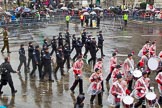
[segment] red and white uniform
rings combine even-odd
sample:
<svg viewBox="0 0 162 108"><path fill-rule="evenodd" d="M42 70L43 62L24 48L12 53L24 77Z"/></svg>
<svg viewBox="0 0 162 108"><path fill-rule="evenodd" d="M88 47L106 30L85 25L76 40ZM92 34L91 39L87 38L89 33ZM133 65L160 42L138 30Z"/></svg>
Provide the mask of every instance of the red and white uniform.
<svg viewBox="0 0 162 108"><path fill-rule="evenodd" d="M124 77L124 73L120 70L122 69L119 69L115 68L112 73L111 77L113 82L117 81L117 80L116 76L120 73L122 76L123 77Z"/></svg>
<svg viewBox="0 0 162 108"><path fill-rule="evenodd" d="M150 55L151 57L155 57L156 55L156 44L152 44L149 49Z"/></svg>
<svg viewBox="0 0 162 108"><path fill-rule="evenodd" d="M134 60L131 58L132 59L128 58L124 61L123 68L123 72L124 70L126 80L128 80L128 81L132 79L133 78L132 73L134 70Z"/></svg>
<svg viewBox="0 0 162 108"><path fill-rule="evenodd" d="M74 75L82 75L82 69L84 64L83 60L77 60L73 65L73 69Z"/></svg>
<svg viewBox="0 0 162 108"><path fill-rule="evenodd" d="M111 57L110 62L110 72L112 72L117 64L117 57L115 56L113 57Z"/></svg>
<svg viewBox="0 0 162 108"><path fill-rule="evenodd" d="M140 63L140 67L142 67L145 71L149 71L147 70L149 69L147 63L148 65L148 62L149 58L145 55L143 55L140 60L139 63Z"/></svg>
<svg viewBox="0 0 162 108"><path fill-rule="evenodd" d="M157 81L160 94L162 95L162 72L159 72L155 79Z"/></svg>
<svg viewBox="0 0 162 108"><path fill-rule="evenodd" d="M92 87L93 90L101 90L102 88L101 84L102 80L103 80L102 75L99 74L95 72L96 73L94 73L90 76L89 81L93 84Z"/></svg>
<svg viewBox="0 0 162 108"><path fill-rule="evenodd" d="M142 48L143 56L144 54L148 49L149 52L150 46L149 44L145 44Z"/></svg>
<svg viewBox="0 0 162 108"><path fill-rule="evenodd" d="M103 66L103 65L102 61L99 61L95 64L94 69L95 70L97 68L101 70L102 70Z"/></svg>
<svg viewBox="0 0 162 108"><path fill-rule="evenodd" d="M141 98L145 96L146 92L148 92L148 88L150 85L150 78L146 78L142 77L138 79L135 83L134 90L135 88L135 95L137 98Z"/></svg>
<svg viewBox="0 0 162 108"><path fill-rule="evenodd" d="M118 80L114 82L110 90L110 92L114 97L115 95L115 101L116 103L121 101L120 97L122 96L126 96L127 88L127 82L123 80L120 82Z"/></svg>
<svg viewBox="0 0 162 108"><path fill-rule="evenodd" d="M158 56L158 57L162 59L162 52L161 50Z"/></svg>

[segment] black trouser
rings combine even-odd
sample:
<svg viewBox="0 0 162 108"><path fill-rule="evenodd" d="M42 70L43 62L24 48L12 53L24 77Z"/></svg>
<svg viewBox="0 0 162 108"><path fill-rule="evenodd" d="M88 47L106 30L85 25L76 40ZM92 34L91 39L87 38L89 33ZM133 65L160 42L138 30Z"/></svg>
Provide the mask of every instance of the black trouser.
<svg viewBox="0 0 162 108"><path fill-rule="evenodd" d="M69 21L66 21L67 29L69 29Z"/></svg>
<svg viewBox="0 0 162 108"><path fill-rule="evenodd" d="M126 28L127 24L127 20L124 20L124 25Z"/></svg>
<svg viewBox="0 0 162 108"><path fill-rule="evenodd" d="M33 63L32 66L33 64L33 69L31 73L30 72L31 77L35 72L38 66L39 76L40 80L42 77L41 66L40 62L39 64L36 64L34 61Z"/></svg>
<svg viewBox="0 0 162 108"><path fill-rule="evenodd" d="M131 91L132 90L132 86L133 80L132 78L129 82L128 80L128 89Z"/></svg>
<svg viewBox="0 0 162 108"><path fill-rule="evenodd" d="M85 52L83 57L87 56L88 51L90 51L90 48L86 47L85 47Z"/></svg>
<svg viewBox="0 0 162 108"><path fill-rule="evenodd" d="M64 65L66 61L67 67L68 68L70 68L70 56L65 56L63 63L63 65Z"/></svg>
<svg viewBox="0 0 162 108"><path fill-rule="evenodd" d="M81 27L83 27L83 20L81 20Z"/></svg>
<svg viewBox="0 0 162 108"><path fill-rule="evenodd" d="M141 104L142 106L142 108L146 108L146 105L143 105L142 104L145 102L145 97L142 98L140 98L136 104L135 102L134 108L139 108L139 107Z"/></svg>
<svg viewBox="0 0 162 108"><path fill-rule="evenodd" d="M113 72L110 72L107 77L106 80L108 83L111 77L112 73Z"/></svg>
<svg viewBox="0 0 162 108"><path fill-rule="evenodd" d="M81 51L81 49L80 48L76 48L76 54L73 58L74 61L78 56L82 54Z"/></svg>
<svg viewBox="0 0 162 108"><path fill-rule="evenodd" d="M15 90L11 76L10 78L7 78L9 79L4 81L7 81L11 89L12 94ZM3 85L1 82L0 87L0 92L1 92ZM3 79L2 78L2 80L3 80Z"/></svg>
<svg viewBox="0 0 162 108"><path fill-rule="evenodd" d="M3 46L1 51L2 53L7 46L7 52L11 52L9 50L9 45L8 40L4 40L4 46Z"/></svg>
<svg viewBox="0 0 162 108"><path fill-rule="evenodd" d="M75 48L77 48L73 45L72 44L71 54L74 49Z"/></svg>
<svg viewBox="0 0 162 108"><path fill-rule="evenodd" d="M76 79L75 77L75 80L71 88L69 89L73 91L74 91L74 90L78 84L79 82L79 93L82 94L83 92L83 80L82 79L77 77Z"/></svg>
<svg viewBox="0 0 162 108"><path fill-rule="evenodd" d="M162 96L160 96L158 100L158 102L161 106L162 104Z"/></svg>
<svg viewBox="0 0 162 108"><path fill-rule="evenodd" d="M103 53L103 46L98 46L98 47L101 51L101 58L104 54Z"/></svg>
<svg viewBox="0 0 162 108"><path fill-rule="evenodd" d="M102 92L98 94L98 104L101 105L102 105ZM92 104L94 100L96 96L97 95L91 95L90 101Z"/></svg>
<svg viewBox="0 0 162 108"><path fill-rule="evenodd" d="M55 54L56 52L56 48L52 48L52 50L50 54L51 54L52 57L53 54L55 50Z"/></svg>
<svg viewBox="0 0 162 108"><path fill-rule="evenodd" d="M20 59L20 63L17 70L18 71L20 72L21 67L24 63L24 71L26 72L27 71L26 66L27 66L26 63L26 58L20 58L19 61Z"/></svg>
<svg viewBox="0 0 162 108"><path fill-rule="evenodd" d="M104 93L104 85L103 81L101 82L102 90Z"/></svg>
<svg viewBox="0 0 162 108"><path fill-rule="evenodd" d="M94 55L92 56L91 54L91 57L88 61L89 64L92 60L93 62L93 68L95 66L96 62L96 56Z"/></svg>
<svg viewBox="0 0 162 108"><path fill-rule="evenodd" d="M60 67L61 75L64 75L63 64L63 60L62 62L58 62L57 65L56 69L55 67L54 76L57 81L57 72Z"/></svg>
<svg viewBox="0 0 162 108"><path fill-rule="evenodd" d="M49 80L52 80L52 75L51 77L52 72L50 71L52 71L51 66L51 64L47 65L44 65L44 72L42 76L42 79L44 79L44 77L48 72L49 78Z"/></svg>
<svg viewBox="0 0 162 108"><path fill-rule="evenodd" d="M32 56L28 56L28 62L27 67L30 68L30 61L31 61L33 57Z"/></svg>

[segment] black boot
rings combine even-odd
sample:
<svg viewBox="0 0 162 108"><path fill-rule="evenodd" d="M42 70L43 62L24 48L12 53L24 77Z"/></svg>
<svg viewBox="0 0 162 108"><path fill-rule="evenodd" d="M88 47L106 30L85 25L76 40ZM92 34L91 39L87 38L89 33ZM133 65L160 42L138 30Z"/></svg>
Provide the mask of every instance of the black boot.
<svg viewBox="0 0 162 108"><path fill-rule="evenodd" d="M158 102L161 106L162 104L162 96L160 96L158 100Z"/></svg>

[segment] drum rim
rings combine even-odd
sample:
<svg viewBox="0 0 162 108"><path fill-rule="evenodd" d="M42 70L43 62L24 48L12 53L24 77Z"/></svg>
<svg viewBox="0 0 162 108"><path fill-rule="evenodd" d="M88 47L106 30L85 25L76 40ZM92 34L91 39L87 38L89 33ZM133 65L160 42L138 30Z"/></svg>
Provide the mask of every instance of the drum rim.
<svg viewBox="0 0 162 108"><path fill-rule="evenodd" d="M123 103L127 105L130 105L134 103L134 98L130 96L125 96L123 99ZM128 99L129 101L130 102L130 98L132 102L130 103L128 103L124 102L127 101L124 99Z"/></svg>
<svg viewBox="0 0 162 108"><path fill-rule="evenodd" d="M147 100L152 100L156 99L157 95L155 93L151 92L147 93L145 97L146 97ZM154 97L156 98L152 99L148 98L148 94L149 96L151 93L152 96L151 97L155 96Z"/></svg>

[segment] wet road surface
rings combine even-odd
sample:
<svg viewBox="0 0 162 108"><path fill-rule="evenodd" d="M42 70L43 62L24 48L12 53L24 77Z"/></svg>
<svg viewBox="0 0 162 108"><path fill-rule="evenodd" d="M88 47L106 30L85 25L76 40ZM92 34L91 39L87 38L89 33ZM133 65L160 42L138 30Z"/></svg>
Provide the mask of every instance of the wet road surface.
<svg viewBox="0 0 162 108"><path fill-rule="evenodd" d="M61 77L58 71L58 82L51 83L47 81L45 82L40 82L38 76L38 71L36 71L36 78L30 78L29 73L24 75L23 66L21 70L21 75L16 74L12 74L13 81L15 87L18 91L15 96L11 96L11 92L8 85L3 87L2 90L4 93L0 98L0 105L5 105L9 108L67 108L73 108L73 104L75 101L78 94L78 87L75 91L75 94L71 94L70 88L74 80L73 73L68 71L66 68L64 69L65 73L65 77ZM128 28L122 30L114 28L113 30L110 30L108 26L103 29L103 35L105 39L104 44L104 54L106 55L104 58L104 68L103 73L105 78L109 71L109 60L113 51L117 48L119 53L118 56L119 64L123 62L126 58L128 53L135 51L134 59L136 64L139 59L140 58L136 56L146 40L153 40L151 41L157 40L157 53L159 53L162 47L161 43L162 41L162 28L157 27L136 25L128 25ZM16 37L12 36L10 40L10 47L12 53L10 55L11 59L11 63L16 71L19 64L18 55L18 51L20 43L25 43L25 49L27 50L27 45L28 41L33 41L35 46L37 44L42 44L43 36L47 37L52 40L52 36L56 34L57 36L60 31L64 31L66 29L64 25L59 25L57 26L49 26L46 28L41 28L34 30L30 29L24 30L20 30L20 37ZM85 104L84 108L91 108L90 101L90 96L86 93L89 86L89 82L88 79L92 72L91 66L85 63L83 77L83 81L85 96L86 97L84 102ZM79 24L77 28L75 24L70 24L70 34L75 34L80 37L80 30L82 30ZM103 108L109 108L107 101L108 91L106 87L105 80L104 82L105 86L104 87L105 91L103 94ZM97 33L100 29L88 29L87 31L97 38ZM153 83L152 81L151 85L156 87L155 88L156 93L158 93L157 89L157 85L154 81L155 74L154 72L151 76ZM6 53L0 55L1 63L5 55L6 57ZM101 108L97 104L92 108ZM97 54L97 58L101 57L100 56L100 50ZM71 57L74 57L75 52L73 50ZM2 47L3 41L0 42L0 47ZM90 56L88 53L88 59ZM30 66L30 70L33 68ZM27 52L26 50L26 56ZM54 65L55 68L55 62ZM83 50L84 52L84 47Z"/></svg>

